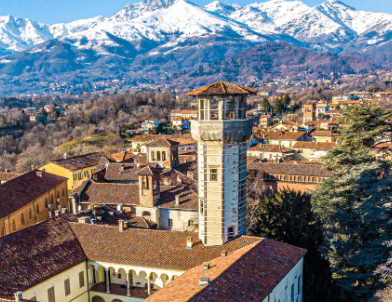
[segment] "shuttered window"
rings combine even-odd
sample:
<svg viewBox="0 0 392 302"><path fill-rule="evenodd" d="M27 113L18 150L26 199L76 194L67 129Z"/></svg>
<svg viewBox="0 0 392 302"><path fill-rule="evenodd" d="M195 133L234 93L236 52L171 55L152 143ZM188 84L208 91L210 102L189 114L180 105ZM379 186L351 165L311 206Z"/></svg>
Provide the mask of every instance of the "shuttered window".
<svg viewBox="0 0 392 302"><path fill-rule="evenodd" d="M66 296L70 295L71 291L70 285L70 281L71 280L67 279L64 281L65 295Z"/></svg>
<svg viewBox="0 0 392 302"><path fill-rule="evenodd" d="M79 273L79 282L80 288L84 287L85 285L84 273L83 271Z"/></svg>
<svg viewBox="0 0 392 302"><path fill-rule="evenodd" d="M52 287L48 289L48 302L55 302L55 294L54 287Z"/></svg>

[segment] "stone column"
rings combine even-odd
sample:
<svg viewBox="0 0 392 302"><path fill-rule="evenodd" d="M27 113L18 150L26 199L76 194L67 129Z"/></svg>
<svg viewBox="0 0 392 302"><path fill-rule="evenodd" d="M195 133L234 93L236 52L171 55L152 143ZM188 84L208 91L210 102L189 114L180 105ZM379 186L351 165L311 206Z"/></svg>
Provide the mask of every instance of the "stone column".
<svg viewBox="0 0 392 302"><path fill-rule="evenodd" d="M148 278L148 296L152 295L151 294L151 287L150 276L146 277Z"/></svg>
<svg viewBox="0 0 392 302"><path fill-rule="evenodd" d="M106 287L107 289L106 293L110 293L110 289L109 274L109 269L107 268L105 268L106 278Z"/></svg>
<svg viewBox="0 0 392 302"><path fill-rule="evenodd" d="M132 272L131 272L129 273L128 271L127 276L127 296L129 297L131 296L130 291L130 285L131 287L130 280L130 273L132 274Z"/></svg>

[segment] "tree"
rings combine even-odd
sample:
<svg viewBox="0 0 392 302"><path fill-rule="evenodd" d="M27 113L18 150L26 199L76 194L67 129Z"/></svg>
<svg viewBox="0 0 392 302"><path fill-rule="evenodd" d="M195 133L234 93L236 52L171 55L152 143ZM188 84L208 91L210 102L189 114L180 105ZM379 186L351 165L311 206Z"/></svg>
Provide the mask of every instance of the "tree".
<svg viewBox="0 0 392 302"><path fill-rule="evenodd" d="M282 99L282 102L285 109L289 106L291 101L290 97L288 93L285 93Z"/></svg>
<svg viewBox="0 0 392 302"><path fill-rule="evenodd" d="M263 112L268 112L270 109L270 104L267 98L263 98L261 105L261 108Z"/></svg>
<svg viewBox="0 0 392 302"><path fill-rule="evenodd" d="M323 259L319 251L319 248L323 242L323 236L320 222L312 211L311 195L304 193L288 190L274 191L259 200L259 212L254 226L250 231L251 234L284 242L302 248L307 249L307 253L305 257L304 274L304 301L330 301L328 297L329 293L331 278L328 262Z"/></svg>
<svg viewBox="0 0 392 302"><path fill-rule="evenodd" d="M373 291L383 286L383 279L380 274L375 272L376 268L387 260L390 249L383 244L391 239L391 229L383 205L391 200L391 183L392 179L389 175L389 164L385 162L377 162L371 152L371 148L382 136L391 131L391 126L386 121L392 114L374 106L348 107L342 117L341 134L339 144L326 155L323 159L325 169L331 172L332 176L325 180L313 195L314 211L322 222L324 236L326 240L321 249L324 256L330 263L336 285L342 294L341 299L348 301L368 301Z"/></svg>
<svg viewBox="0 0 392 302"><path fill-rule="evenodd" d="M276 97L273 107L273 112L276 114L281 114L284 109L284 104L283 106L282 98L278 97L277 99Z"/></svg>

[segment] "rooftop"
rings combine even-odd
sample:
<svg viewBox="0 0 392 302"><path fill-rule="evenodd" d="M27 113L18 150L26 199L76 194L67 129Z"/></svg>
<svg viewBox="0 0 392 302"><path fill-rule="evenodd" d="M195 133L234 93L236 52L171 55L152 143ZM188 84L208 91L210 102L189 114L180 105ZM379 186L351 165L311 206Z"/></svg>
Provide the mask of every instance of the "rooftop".
<svg viewBox="0 0 392 302"><path fill-rule="evenodd" d="M53 188L67 181L67 178L45 172L35 170L30 172L29 172L10 180L5 183L0 185L0 219L7 216L22 207L41 196Z"/></svg>
<svg viewBox="0 0 392 302"><path fill-rule="evenodd" d="M71 171L75 171L94 166L97 166L101 157L106 157L106 154L102 152L94 152L96 153L91 153L77 156L69 157L66 159L62 159L51 161L55 164L67 169Z"/></svg>
<svg viewBox="0 0 392 302"><path fill-rule="evenodd" d="M241 95L253 95L257 94L257 90L235 84L228 82L221 81L196 89L188 94L188 96L220 96Z"/></svg>
<svg viewBox="0 0 392 302"><path fill-rule="evenodd" d="M262 144L258 144L258 145L248 148L248 151L252 151L271 152L278 152L280 153L293 152L293 150L278 145Z"/></svg>
<svg viewBox="0 0 392 302"><path fill-rule="evenodd" d="M336 143L334 142L296 142L293 147L294 149L298 148L299 149L309 149L317 151L327 151L333 149L336 145Z"/></svg>
<svg viewBox="0 0 392 302"><path fill-rule="evenodd" d="M316 176L317 177L330 177L330 172L323 170L321 163L313 162L312 163L306 162L289 163L285 162L281 163L259 162L248 162L248 170L258 170L262 172L273 174L288 175Z"/></svg>
<svg viewBox="0 0 392 302"><path fill-rule="evenodd" d="M299 248L283 243L267 239L257 242L255 242L233 252L224 257L219 257L210 261L210 268L204 272L202 264L189 270L160 290L148 298L145 302L189 301L262 301L293 268L302 258L306 252L304 249ZM210 278L210 283L205 286L200 286L199 281L200 277L205 277Z"/></svg>

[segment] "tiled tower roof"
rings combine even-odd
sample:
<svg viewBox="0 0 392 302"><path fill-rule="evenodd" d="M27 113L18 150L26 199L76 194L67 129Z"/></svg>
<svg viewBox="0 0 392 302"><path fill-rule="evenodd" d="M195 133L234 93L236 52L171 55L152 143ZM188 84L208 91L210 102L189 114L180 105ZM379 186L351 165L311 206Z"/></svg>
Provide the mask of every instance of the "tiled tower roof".
<svg viewBox="0 0 392 302"><path fill-rule="evenodd" d="M213 96L238 95L253 95L257 93L257 90L256 90L228 82L221 81L202 87L201 87L189 93L188 92L188 96Z"/></svg>

